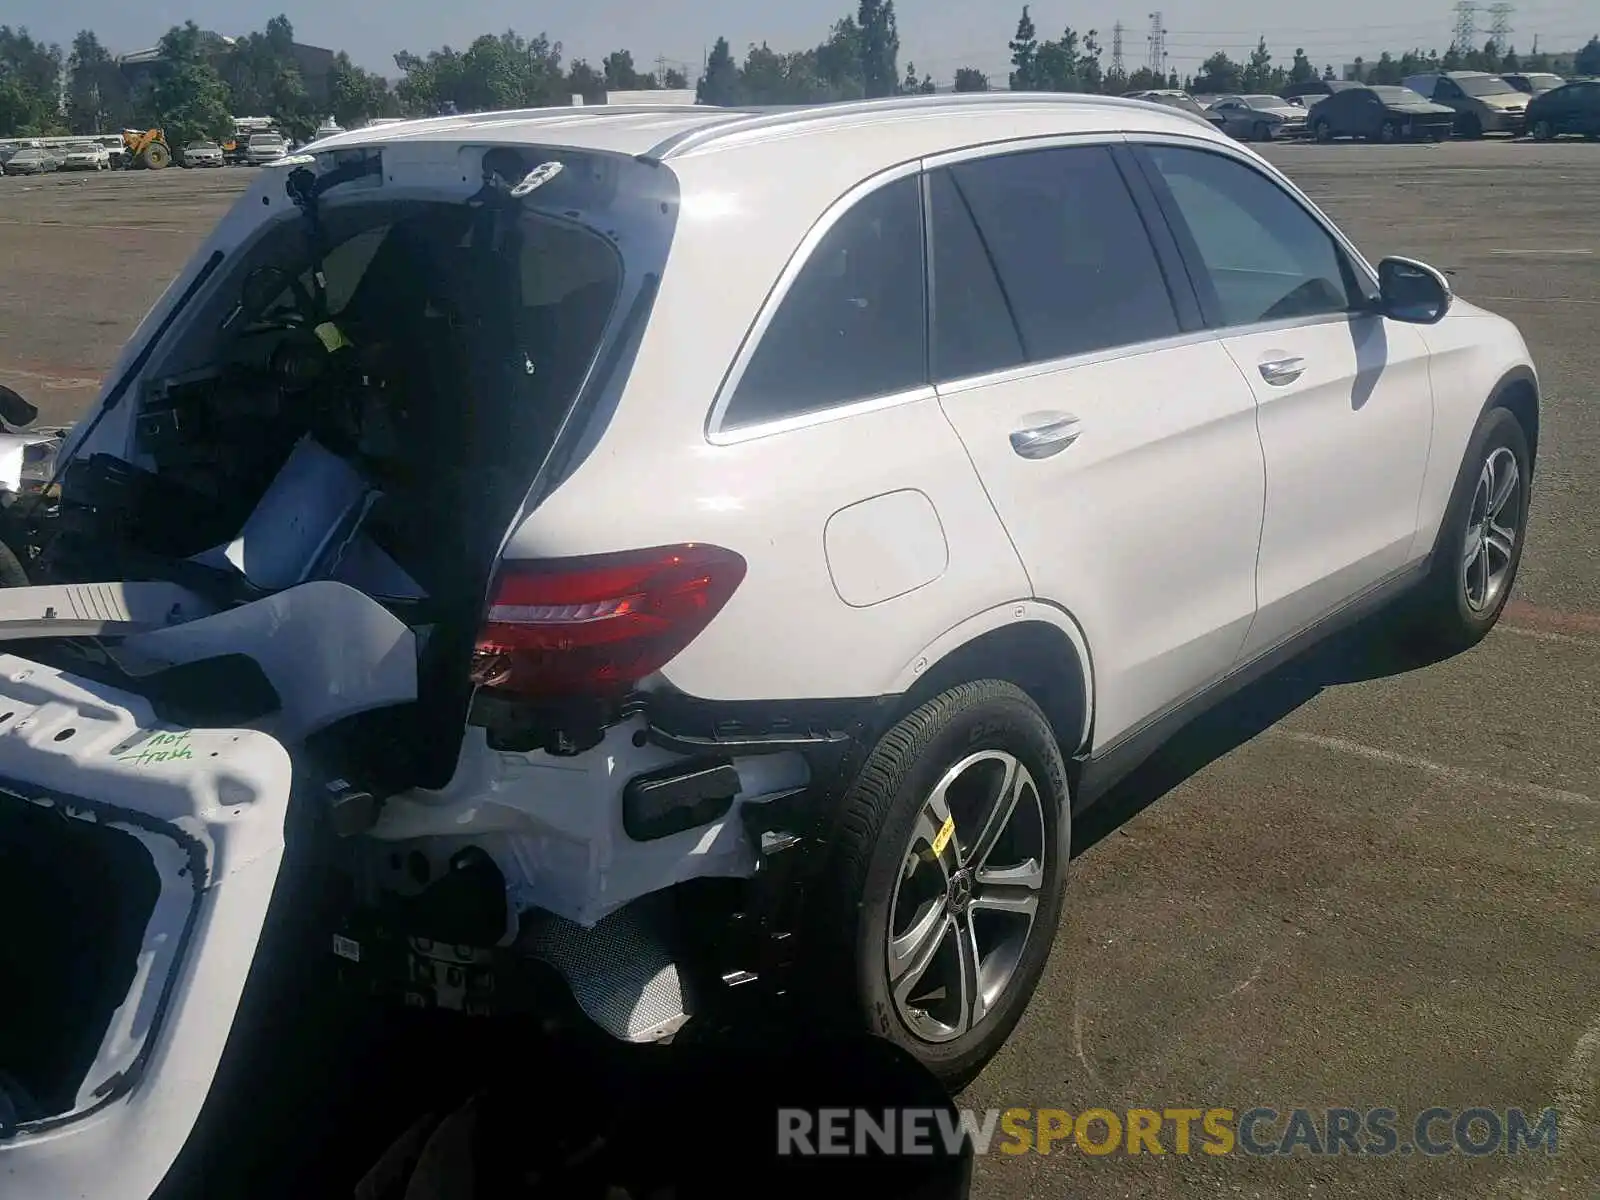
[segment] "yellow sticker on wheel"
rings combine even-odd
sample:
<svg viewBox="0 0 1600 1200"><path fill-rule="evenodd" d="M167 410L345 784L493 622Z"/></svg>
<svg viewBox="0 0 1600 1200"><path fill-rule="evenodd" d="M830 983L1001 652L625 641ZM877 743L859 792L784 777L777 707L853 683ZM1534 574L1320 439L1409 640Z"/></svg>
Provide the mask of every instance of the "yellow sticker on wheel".
<svg viewBox="0 0 1600 1200"><path fill-rule="evenodd" d="M955 829L955 823L953 817L947 817L931 845L932 850L935 857L942 854L954 835Z"/></svg>

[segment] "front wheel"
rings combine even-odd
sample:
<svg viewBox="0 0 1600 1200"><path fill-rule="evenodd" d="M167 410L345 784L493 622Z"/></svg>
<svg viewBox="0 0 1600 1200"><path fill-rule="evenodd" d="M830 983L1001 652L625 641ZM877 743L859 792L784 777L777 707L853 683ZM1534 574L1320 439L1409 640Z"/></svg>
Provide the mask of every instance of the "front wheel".
<svg viewBox="0 0 1600 1200"><path fill-rule="evenodd" d="M1319 143L1326 144L1331 142L1333 138L1331 127L1325 119L1319 119L1313 123L1312 130L1315 140Z"/></svg>
<svg viewBox="0 0 1600 1200"><path fill-rule="evenodd" d="M1531 131L1534 140L1544 142L1553 140L1555 135L1552 124L1547 120L1542 119L1534 122Z"/></svg>
<svg viewBox="0 0 1600 1200"><path fill-rule="evenodd" d="M1264 122L1259 122L1254 125L1252 132L1253 141L1261 142L1270 141L1272 136L1270 127Z"/></svg>
<svg viewBox="0 0 1600 1200"><path fill-rule="evenodd" d="M1064 763L1051 725L1029 697L1010 683L985 679L948 690L905 717L874 748L845 797L817 916L822 988L835 997L844 1020L901 1045L950 1087L962 1087L996 1054L1019 1020L1044 970L1060 916L1069 848L1070 804Z"/></svg>
<svg viewBox="0 0 1600 1200"><path fill-rule="evenodd" d="M1483 130L1480 120L1474 115L1468 114L1458 118L1457 129L1458 135L1464 139L1473 140L1483 138Z"/></svg>
<svg viewBox="0 0 1600 1200"><path fill-rule="evenodd" d="M1510 411L1496 406L1483 416L1467 451L1435 547L1431 569L1416 598L1411 617L1417 638L1429 652L1442 657L1467 649L1482 639L1497 622L1511 592L1524 547L1530 499L1531 465L1526 432Z"/></svg>
<svg viewBox="0 0 1600 1200"><path fill-rule="evenodd" d="M1393 144L1399 140L1399 130L1397 124L1391 120L1385 120L1380 127L1379 136L1380 141L1387 144Z"/></svg>

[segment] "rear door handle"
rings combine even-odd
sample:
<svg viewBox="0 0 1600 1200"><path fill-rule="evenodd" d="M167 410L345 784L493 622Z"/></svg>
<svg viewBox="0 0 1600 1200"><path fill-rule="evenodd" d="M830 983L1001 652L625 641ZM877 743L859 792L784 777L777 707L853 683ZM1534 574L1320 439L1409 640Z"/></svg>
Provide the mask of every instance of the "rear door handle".
<svg viewBox="0 0 1600 1200"><path fill-rule="evenodd" d="M1305 369L1304 358L1291 356L1264 360L1259 363L1259 370L1264 380L1271 386L1283 386L1296 380L1302 375Z"/></svg>
<svg viewBox="0 0 1600 1200"><path fill-rule="evenodd" d="M1026 459L1042 459L1058 453L1073 444L1082 432L1080 419L1072 414L1052 412L1030 415L1023 419L1031 423L1010 433L1010 443L1016 454Z"/></svg>

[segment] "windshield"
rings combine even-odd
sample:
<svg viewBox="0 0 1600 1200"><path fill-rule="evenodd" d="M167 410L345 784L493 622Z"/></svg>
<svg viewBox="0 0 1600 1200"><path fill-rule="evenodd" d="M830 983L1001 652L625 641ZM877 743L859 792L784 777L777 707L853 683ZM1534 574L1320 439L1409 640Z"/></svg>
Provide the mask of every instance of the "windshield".
<svg viewBox="0 0 1600 1200"><path fill-rule="evenodd" d="M1464 93L1470 96L1479 97L1507 94L1516 94L1516 89L1499 76L1489 75L1459 77L1454 80Z"/></svg>
<svg viewBox="0 0 1600 1200"><path fill-rule="evenodd" d="M1287 102L1278 97L1269 95L1247 95L1242 98L1245 104L1253 108L1276 108L1283 107Z"/></svg>
<svg viewBox="0 0 1600 1200"><path fill-rule="evenodd" d="M1384 102L1392 104L1416 104L1427 103L1426 99L1418 92L1409 88L1398 86L1376 86L1371 89Z"/></svg>
<svg viewBox="0 0 1600 1200"><path fill-rule="evenodd" d="M1562 85L1564 81L1559 75L1538 73L1524 75L1523 79L1535 88L1550 90Z"/></svg>
<svg viewBox="0 0 1600 1200"><path fill-rule="evenodd" d="M258 134L252 136L249 141L250 147L278 147L283 145L283 138L275 134Z"/></svg>

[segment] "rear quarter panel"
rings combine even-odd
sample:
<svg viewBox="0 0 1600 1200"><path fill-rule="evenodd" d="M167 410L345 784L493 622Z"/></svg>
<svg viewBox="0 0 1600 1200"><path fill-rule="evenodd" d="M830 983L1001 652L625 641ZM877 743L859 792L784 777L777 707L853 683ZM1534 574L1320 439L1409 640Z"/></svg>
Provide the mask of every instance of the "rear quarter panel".
<svg viewBox="0 0 1600 1200"><path fill-rule="evenodd" d="M861 177L849 161L822 164L815 173L783 169L793 150L780 144L739 155L739 170L724 172L716 158L685 163L682 211L650 322L626 382L575 469L515 528L504 549L507 558L564 557L703 540L734 550L747 559L747 576L721 615L662 672L670 683L689 694L717 700L861 697L893 692L909 662L947 631L976 614L1031 594L1027 577L953 429L933 395L738 442L713 444L706 421L729 365L784 266L819 215ZM829 520L847 506L898 491L920 492L932 504L945 545L943 570L917 588L864 605L862 590L836 586L824 543ZM928 530L920 525L904 539L926 547ZM751 162L771 150L769 170ZM914 511L891 503L883 512ZM882 534L894 541L892 519ZM906 549L886 542L885 554Z"/></svg>

